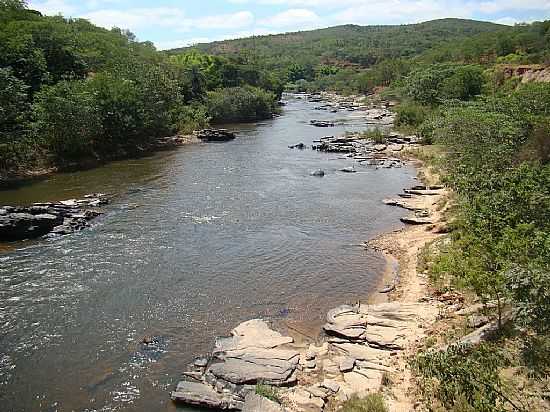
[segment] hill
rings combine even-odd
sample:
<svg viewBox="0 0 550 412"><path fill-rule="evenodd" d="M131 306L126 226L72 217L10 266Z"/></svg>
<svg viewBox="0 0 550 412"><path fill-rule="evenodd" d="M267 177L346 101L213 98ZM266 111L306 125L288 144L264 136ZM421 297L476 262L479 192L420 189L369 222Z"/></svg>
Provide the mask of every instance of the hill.
<svg viewBox="0 0 550 412"><path fill-rule="evenodd" d="M346 25L315 30L264 36L257 36L241 39L221 41L197 45L192 48L208 54L227 55L251 54L256 59L271 68L283 68L293 63L314 65L323 64L330 65L367 67L387 58L412 57L445 42L467 38L481 33L494 32L507 28L504 26L487 22L449 18L408 25L368 26ZM168 53L175 54L188 51L190 48L172 50Z"/></svg>

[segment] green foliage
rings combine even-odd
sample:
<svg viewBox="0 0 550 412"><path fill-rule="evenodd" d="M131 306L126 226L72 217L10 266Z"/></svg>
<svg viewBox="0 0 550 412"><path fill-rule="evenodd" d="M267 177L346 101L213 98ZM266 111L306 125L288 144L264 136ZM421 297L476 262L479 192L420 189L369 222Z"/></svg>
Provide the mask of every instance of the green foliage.
<svg viewBox="0 0 550 412"><path fill-rule="evenodd" d="M382 395L377 393L372 393L361 399L357 397L353 397L342 404L342 408L340 410L343 412L388 412L388 409L385 403L384 399Z"/></svg>
<svg viewBox="0 0 550 412"><path fill-rule="evenodd" d="M273 93L257 88L250 86L222 89L208 93L207 102L208 111L212 118L212 121L218 123L224 121L231 122L252 121L269 118L273 114L276 109L276 97Z"/></svg>
<svg viewBox="0 0 550 412"><path fill-rule="evenodd" d="M0 143L4 143L16 137L21 133L22 126L26 120L26 115L28 111L28 102L27 87L24 82L18 79L12 74L12 70L8 68L0 68Z"/></svg>
<svg viewBox="0 0 550 412"><path fill-rule="evenodd" d="M371 140L375 143L377 144L381 144L386 143L387 137L387 136L379 127L373 129L367 130L361 133L361 138L363 138Z"/></svg>
<svg viewBox="0 0 550 412"><path fill-rule="evenodd" d="M396 119L395 123L399 126L410 126L417 127L421 125L426 119L430 113L430 109L417 103L409 101L406 101L399 104L396 108Z"/></svg>
<svg viewBox="0 0 550 412"><path fill-rule="evenodd" d="M58 159L74 159L89 154L96 139L101 136L101 117L95 96L87 89L85 81L63 81L53 86L47 86L37 95L35 103L33 104L34 132L38 138L44 141L46 145Z"/></svg>
<svg viewBox="0 0 550 412"><path fill-rule="evenodd" d="M457 410L457 406L462 410L474 410L478 412L486 412L505 411L504 403L510 402L505 394L505 389L498 372L499 368L506 364L506 360L497 346L484 344L473 350L467 347L451 346L445 351L428 351L417 356L412 362L413 370L420 376L419 385L422 394L426 401L426 405L430 411L437 410L438 404L449 410Z"/></svg>
<svg viewBox="0 0 550 412"><path fill-rule="evenodd" d="M132 152L139 147L146 147L150 140L173 133L177 129L183 133L207 125L211 116L207 109L213 109L215 121L239 121L270 117L276 107L275 100L283 91L283 76L265 71L248 56L222 57L193 52L170 56L156 51L151 42L139 42L133 33L116 28L104 30L83 19L65 19L61 16L49 17L28 9L24 1L2 0L0 7L0 172L33 165L26 163L61 164L85 158L106 158ZM225 102L233 106L229 111L219 106Z"/></svg>
<svg viewBox="0 0 550 412"><path fill-rule="evenodd" d="M478 66L467 66L443 64L437 64L426 67L423 67L412 72L406 80L405 87L405 92L407 96L423 104L432 105L451 99L467 100L481 93L484 78L482 68Z"/></svg>
<svg viewBox="0 0 550 412"><path fill-rule="evenodd" d="M275 387L268 385L260 383L257 383L255 388L255 392L256 394L264 397L272 401L280 404L281 402L278 389Z"/></svg>
<svg viewBox="0 0 550 412"><path fill-rule="evenodd" d="M183 106L178 112L176 124L177 129L180 134L188 134L193 132L193 131L205 128L209 126L210 118L205 106L198 104Z"/></svg>

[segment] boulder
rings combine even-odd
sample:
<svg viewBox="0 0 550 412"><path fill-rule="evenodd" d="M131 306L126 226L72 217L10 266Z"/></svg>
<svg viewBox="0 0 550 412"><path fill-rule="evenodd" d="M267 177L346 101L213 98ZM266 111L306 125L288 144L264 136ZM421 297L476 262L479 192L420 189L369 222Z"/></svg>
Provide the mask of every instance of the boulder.
<svg viewBox="0 0 550 412"><path fill-rule="evenodd" d="M317 170L311 173L312 176L322 177L326 174L325 173L323 170L319 169L320 170Z"/></svg>
<svg viewBox="0 0 550 412"><path fill-rule="evenodd" d="M432 219L428 217L423 217L410 216L406 217L403 217L399 219L404 223L412 225L423 225L432 224L434 223L433 219Z"/></svg>
<svg viewBox="0 0 550 412"><path fill-rule="evenodd" d="M227 409L230 401L221 394L217 392L210 386L202 383L182 381L178 383L175 391L171 392L171 399L177 402L181 402L192 405L218 409Z"/></svg>
<svg viewBox="0 0 550 412"><path fill-rule="evenodd" d="M28 213L12 213L0 215L0 240L8 241L12 241L35 238L43 235L51 231L55 227L63 223L63 217L47 213L35 215Z"/></svg>

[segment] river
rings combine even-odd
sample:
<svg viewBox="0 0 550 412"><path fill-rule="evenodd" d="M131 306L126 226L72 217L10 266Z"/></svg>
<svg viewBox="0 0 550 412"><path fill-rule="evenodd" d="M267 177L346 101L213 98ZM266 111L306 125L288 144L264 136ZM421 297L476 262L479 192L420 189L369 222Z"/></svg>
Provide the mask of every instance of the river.
<svg viewBox="0 0 550 412"><path fill-rule="evenodd" d="M281 117L259 123L232 126L239 136L232 142L189 145L136 160L114 162L92 170L60 174L12 190L0 192L0 204L18 204L78 197L91 192L113 193L113 201L90 229L58 239L4 245L0 258L0 399L2 411L162 411L175 409L168 395L188 361L210 350L216 335L223 335L240 322L258 316L305 331L317 330L327 310L338 304L364 298L374 291L386 262L379 254L364 250L360 243L382 232L400 227L401 210L383 205L381 200L413 184L413 168L383 169L355 165L357 173L348 174L337 171L354 163L337 155L286 147L301 141L308 145L321 136L365 129L365 121L355 112L328 113L314 110L314 104L290 97ZM316 128L307 124L313 119L338 120L340 124L333 128ZM153 336L158 344L146 350L141 342L144 336ZM316 169L326 170L323 178L309 176Z"/></svg>

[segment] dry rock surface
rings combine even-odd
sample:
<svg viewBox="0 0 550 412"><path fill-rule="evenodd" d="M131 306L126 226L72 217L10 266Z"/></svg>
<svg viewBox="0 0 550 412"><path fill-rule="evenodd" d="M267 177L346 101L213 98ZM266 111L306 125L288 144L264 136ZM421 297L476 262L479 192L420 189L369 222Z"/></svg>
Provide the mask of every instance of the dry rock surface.
<svg viewBox="0 0 550 412"><path fill-rule="evenodd" d="M216 409L232 409L248 411L322 411L332 402L345 400L354 395L363 396L370 392L376 392L381 388L384 374L396 373L393 356L422 335L421 325L435 320L435 309L426 304L393 302L374 305L343 305L329 311L324 328L326 335L320 347L313 344L299 346L293 343L293 339L273 330L265 321L258 319L248 321L239 325L231 332L231 336L217 339L214 349L206 364L194 362L185 374L187 378L178 384L170 396L174 401ZM254 393L257 383L277 386L282 405L275 404Z"/></svg>

